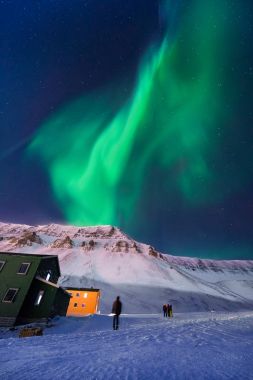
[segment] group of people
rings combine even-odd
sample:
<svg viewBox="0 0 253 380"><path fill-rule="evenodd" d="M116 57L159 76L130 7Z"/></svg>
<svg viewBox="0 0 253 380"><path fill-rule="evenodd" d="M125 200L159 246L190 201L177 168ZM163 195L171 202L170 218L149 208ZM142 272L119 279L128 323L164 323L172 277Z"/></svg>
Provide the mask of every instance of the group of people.
<svg viewBox="0 0 253 380"><path fill-rule="evenodd" d="M122 304L118 295L116 299L113 303L112 309L113 319L113 328L114 330L118 330L119 326L119 317L121 313L122 309ZM170 304L165 304L164 303L163 308L164 317L173 317L172 305Z"/></svg>
<svg viewBox="0 0 253 380"><path fill-rule="evenodd" d="M164 317L173 317L172 305L170 304L165 304L164 303L163 308Z"/></svg>

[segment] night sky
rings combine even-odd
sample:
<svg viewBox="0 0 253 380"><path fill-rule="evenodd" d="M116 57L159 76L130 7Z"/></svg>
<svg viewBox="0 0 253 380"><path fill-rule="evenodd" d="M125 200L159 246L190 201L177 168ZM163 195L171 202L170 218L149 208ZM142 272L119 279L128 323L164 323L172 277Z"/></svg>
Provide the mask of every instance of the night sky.
<svg viewBox="0 0 253 380"><path fill-rule="evenodd" d="M0 173L0 220L7 222L32 224L65 223L85 226L89 225L110 224L118 226L137 240L148 243L165 252L178 255L220 259L253 259L253 0L127 0L79 0L9 1L1 0L0 5Z"/></svg>

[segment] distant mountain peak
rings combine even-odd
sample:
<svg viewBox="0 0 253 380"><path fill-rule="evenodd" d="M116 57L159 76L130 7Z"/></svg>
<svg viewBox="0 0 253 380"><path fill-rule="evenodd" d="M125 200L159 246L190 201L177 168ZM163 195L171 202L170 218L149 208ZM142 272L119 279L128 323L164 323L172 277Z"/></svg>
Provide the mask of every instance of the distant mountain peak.
<svg viewBox="0 0 253 380"><path fill-rule="evenodd" d="M159 310L160 304L170 301L180 310L193 310L253 308L253 261L220 261L181 257L163 254L150 245L140 243L128 236L118 228L110 225L85 227L53 224L34 226L6 223L0 223L0 252L11 252L49 254L58 255L62 274L61 283L65 286L72 286L85 287L90 286L102 288L102 309L109 310L111 299L118 293L128 300L127 311L139 312Z"/></svg>

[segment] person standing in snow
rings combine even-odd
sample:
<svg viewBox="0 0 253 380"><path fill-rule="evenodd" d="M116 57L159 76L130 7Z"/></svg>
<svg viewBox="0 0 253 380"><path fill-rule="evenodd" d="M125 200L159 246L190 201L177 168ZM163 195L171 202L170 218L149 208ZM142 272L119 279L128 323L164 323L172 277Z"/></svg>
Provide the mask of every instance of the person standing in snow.
<svg viewBox="0 0 253 380"><path fill-rule="evenodd" d="M170 304L168 304L168 317L173 317L172 305Z"/></svg>
<svg viewBox="0 0 253 380"><path fill-rule="evenodd" d="M118 295L117 297L113 304L112 309L112 313L114 314L113 321L113 329L116 330L119 328L119 316L121 313L122 308L122 304Z"/></svg>
<svg viewBox="0 0 253 380"><path fill-rule="evenodd" d="M164 303L163 308L164 317L167 317L168 315L168 308L166 304L165 305Z"/></svg>

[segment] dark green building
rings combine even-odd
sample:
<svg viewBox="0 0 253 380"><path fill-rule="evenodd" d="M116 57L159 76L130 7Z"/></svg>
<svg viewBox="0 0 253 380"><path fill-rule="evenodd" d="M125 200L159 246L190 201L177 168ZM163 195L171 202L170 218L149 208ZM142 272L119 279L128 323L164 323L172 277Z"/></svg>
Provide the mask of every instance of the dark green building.
<svg viewBox="0 0 253 380"><path fill-rule="evenodd" d="M4 253L0 252L0 326L10 326L27 323L60 315L65 316L69 305L70 295L62 288L56 284L60 276L60 272L58 256L46 255L10 253Z"/></svg>

